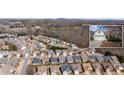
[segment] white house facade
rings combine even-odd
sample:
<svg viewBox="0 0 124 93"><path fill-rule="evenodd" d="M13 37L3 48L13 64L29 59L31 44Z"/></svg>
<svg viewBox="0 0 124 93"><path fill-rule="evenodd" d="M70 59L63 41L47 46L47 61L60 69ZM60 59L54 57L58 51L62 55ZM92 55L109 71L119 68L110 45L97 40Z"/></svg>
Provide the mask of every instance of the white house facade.
<svg viewBox="0 0 124 93"><path fill-rule="evenodd" d="M106 36L104 32L100 30L97 30L94 34L94 40L106 40Z"/></svg>

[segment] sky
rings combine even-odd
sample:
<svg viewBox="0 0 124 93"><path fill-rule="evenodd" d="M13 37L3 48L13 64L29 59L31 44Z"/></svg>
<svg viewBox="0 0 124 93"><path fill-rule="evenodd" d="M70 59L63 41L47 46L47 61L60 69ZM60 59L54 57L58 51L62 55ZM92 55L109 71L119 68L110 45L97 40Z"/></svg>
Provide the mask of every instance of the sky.
<svg viewBox="0 0 124 93"><path fill-rule="evenodd" d="M108 31L109 29L104 26L96 25L90 25L89 28L90 31L102 30L103 31Z"/></svg>

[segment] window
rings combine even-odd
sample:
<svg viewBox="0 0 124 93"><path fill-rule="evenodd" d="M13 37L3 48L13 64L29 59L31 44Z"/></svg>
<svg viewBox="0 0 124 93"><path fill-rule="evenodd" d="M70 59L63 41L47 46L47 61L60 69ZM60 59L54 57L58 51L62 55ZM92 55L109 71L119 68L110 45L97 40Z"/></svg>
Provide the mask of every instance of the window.
<svg viewBox="0 0 124 93"><path fill-rule="evenodd" d="M100 34L100 31L99 32Z"/></svg>

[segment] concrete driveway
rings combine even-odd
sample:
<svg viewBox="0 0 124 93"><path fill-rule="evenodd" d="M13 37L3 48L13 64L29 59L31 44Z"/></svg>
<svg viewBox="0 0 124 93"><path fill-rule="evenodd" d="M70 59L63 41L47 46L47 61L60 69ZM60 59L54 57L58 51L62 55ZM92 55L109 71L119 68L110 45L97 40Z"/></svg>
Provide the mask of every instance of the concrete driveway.
<svg viewBox="0 0 124 93"><path fill-rule="evenodd" d="M98 48L102 45L103 41L99 41L101 40L97 41L90 41L89 43L89 47L94 48Z"/></svg>

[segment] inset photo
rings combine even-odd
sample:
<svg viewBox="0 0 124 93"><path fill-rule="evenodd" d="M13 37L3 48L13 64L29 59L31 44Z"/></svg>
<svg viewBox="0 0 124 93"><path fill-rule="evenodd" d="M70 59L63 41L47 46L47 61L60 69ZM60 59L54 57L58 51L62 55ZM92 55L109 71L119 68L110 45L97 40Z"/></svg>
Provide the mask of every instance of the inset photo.
<svg viewBox="0 0 124 93"><path fill-rule="evenodd" d="M90 25L89 28L89 47L92 48L123 48L123 39L122 41L123 37L123 26L121 25Z"/></svg>

